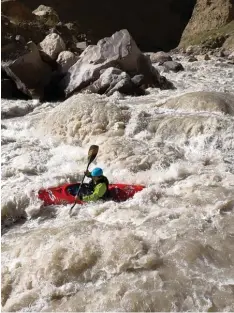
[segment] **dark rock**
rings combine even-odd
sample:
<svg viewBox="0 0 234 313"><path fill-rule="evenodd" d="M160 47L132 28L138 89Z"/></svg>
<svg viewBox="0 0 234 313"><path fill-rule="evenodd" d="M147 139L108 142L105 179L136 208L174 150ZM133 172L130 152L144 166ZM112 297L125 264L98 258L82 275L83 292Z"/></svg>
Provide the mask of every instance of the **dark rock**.
<svg viewBox="0 0 234 313"><path fill-rule="evenodd" d="M24 37L20 35L16 35L15 40L19 42L24 45L26 44L25 38Z"/></svg>
<svg viewBox="0 0 234 313"><path fill-rule="evenodd" d="M93 84L86 88L86 91L94 93L105 94L108 96L112 95L115 91L117 91L126 95L143 95L145 94L144 90L139 88L138 86L133 83L129 75L125 72L121 71L122 70L115 68L111 67L103 71L101 71L101 75L99 79L94 82Z"/></svg>
<svg viewBox="0 0 234 313"><path fill-rule="evenodd" d="M131 79L134 84L139 87L143 85L144 85L144 75L140 74L141 75L136 75Z"/></svg>
<svg viewBox="0 0 234 313"><path fill-rule="evenodd" d="M173 84L173 83L167 80L166 77L162 76L160 76L160 86L162 87L159 87L163 90L172 89L176 89L176 88Z"/></svg>
<svg viewBox="0 0 234 313"><path fill-rule="evenodd" d="M184 69L181 63L173 61L166 61L168 62L164 62L163 65L165 68L169 70L174 72L183 71Z"/></svg>
<svg viewBox="0 0 234 313"><path fill-rule="evenodd" d="M172 57L167 53L163 51L159 51L159 52L151 54L150 55L150 59L152 63L161 63L161 64L167 61L172 61Z"/></svg>
<svg viewBox="0 0 234 313"><path fill-rule="evenodd" d="M59 66L58 63L47 54L43 51L42 50L38 50L42 61L46 63L50 66L51 70L54 71L58 70Z"/></svg>
<svg viewBox="0 0 234 313"><path fill-rule="evenodd" d="M15 88L14 84L11 79L6 79L6 78L1 80L1 98L11 99L15 97L13 95L14 93L14 86Z"/></svg>
<svg viewBox="0 0 234 313"><path fill-rule="evenodd" d="M64 76L64 74L56 71L55 70L52 74L51 80L49 84L44 88L44 99L47 101L59 101L57 100L63 101L65 98L64 92L59 88L58 87L59 83Z"/></svg>
<svg viewBox="0 0 234 313"><path fill-rule="evenodd" d="M4 71L1 72L5 74L1 77L1 98L10 99L25 99L25 100L29 99L29 97L21 92L22 91L18 90L16 85L15 82L10 79Z"/></svg>
<svg viewBox="0 0 234 313"><path fill-rule="evenodd" d="M109 36L120 29L128 29L142 51L156 51L161 50L168 51L178 45L181 35L189 20L195 6L196 0L169 0L157 1L147 0L143 2L132 0L119 0L116 5L109 0L95 1L97 0L86 1L68 0L70 1L46 0L20 0L32 9L34 9L42 3L55 9L59 16L61 21L65 22L72 21L77 21L80 26L80 32L86 34L93 45L102 38Z"/></svg>
<svg viewBox="0 0 234 313"><path fill-rule="evenodd" d="M44 87L50 83L51 77L51 67L42 61L38 50L36 45L32 41L25 46L19 44L16 46L14 48L8 56L4 55L3 59L1 60L6 62L3 66L7 74L11 79L15 81L17 88L27 95L32 98L37 98L42 99L44 92Z"/></svg>
<svg viewBox="0 0 234 313"><path fill-rule="evenodd" d="M82 32L81 34L79 30L75 23L68 23L72 25L69 29L65 23L65 25L61 23L56 25L52 28L48 25L44 24L43 21L39 20L27 21L27 23L23 22L17 24L13 23L5 16L1 16L1 18L2 50L6 50L16 42L19 41L23 43L17 36L22 36L19 38L24 38L25 42L33 41L34 43L38 44L43 41L48 34L55 33L62 37L67 49L76 53L79 54L81 53L81 49L76 47L76 44L82 41L88 42L86 37Z"/></svg>
<svg viewBox="0 0 234 313"><path fill-rule="evenodd" d="M56 11L52 8L44 5L40 5L37 9L32 12L35 15L43 21L46 25L53 26L57 25L60 21L59 17Z"/></svg>

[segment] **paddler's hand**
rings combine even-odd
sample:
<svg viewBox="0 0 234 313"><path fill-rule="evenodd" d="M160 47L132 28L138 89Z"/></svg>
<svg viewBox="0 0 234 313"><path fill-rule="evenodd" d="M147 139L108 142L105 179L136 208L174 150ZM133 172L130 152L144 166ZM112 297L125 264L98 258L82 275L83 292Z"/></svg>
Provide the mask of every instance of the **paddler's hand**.
<svg viewBox="0 0 234 313"><path fill-rule="evenodd" d="M91 174L88 170L83 173L88 177L91 177Z"/></svg>

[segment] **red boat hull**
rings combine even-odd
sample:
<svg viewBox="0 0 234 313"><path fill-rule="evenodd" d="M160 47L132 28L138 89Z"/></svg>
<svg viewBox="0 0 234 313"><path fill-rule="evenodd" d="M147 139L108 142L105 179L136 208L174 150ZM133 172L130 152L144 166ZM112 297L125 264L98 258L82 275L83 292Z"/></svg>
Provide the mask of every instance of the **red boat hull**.
<svg viewBox="0 0 234 313"><path fill-rule="evenodd" d="M52 205L60 205L73 204L75 200L75 196L70 193L69 191L79 186L79 182L75 184L65 184L61 186L56 187L52 187L45 189L40 189L38 192L38 198L43 201L45 206ZM130 198L134 197L134 194L142 190L146 186L138 185L116 184L110 184L109 186L110 200L116 201L118 202L125 201ZM83 201L77 201L78 204L83 204Z"/></svg>

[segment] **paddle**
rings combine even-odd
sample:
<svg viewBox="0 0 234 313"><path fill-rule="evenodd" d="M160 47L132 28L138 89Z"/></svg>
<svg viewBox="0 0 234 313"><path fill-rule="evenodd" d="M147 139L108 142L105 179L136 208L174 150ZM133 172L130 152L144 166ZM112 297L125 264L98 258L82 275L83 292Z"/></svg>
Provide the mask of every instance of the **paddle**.
<svg viewBox="0 0 234 313"><path fill-rule="evenodd" d="M88 163L85 173L88 171L89 166L93 161L97 155L98 154L99 146L95 145L91 145L88 152ZM77 193L75 197L75 201L78 195L79 197L79 194L80 190L85 178L86 174L84 174L82 181L79 186ZM72 206L69 212L70 215L72 211L72 210L76 204L76 201Z"/></svg>

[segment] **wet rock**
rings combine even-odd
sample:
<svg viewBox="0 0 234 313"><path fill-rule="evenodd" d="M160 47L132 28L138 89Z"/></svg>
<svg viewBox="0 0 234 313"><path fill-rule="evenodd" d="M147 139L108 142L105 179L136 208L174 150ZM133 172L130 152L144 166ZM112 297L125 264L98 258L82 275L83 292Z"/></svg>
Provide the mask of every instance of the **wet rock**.
<svg viewBox="0 0 234 313"><path fill-rule="evenodd" d="M102 72L99 79L96 81L86 89L88 91L94 93L104 94L104 93L108 96L112 95L115 91L117 91L123 94L130 95L142 95L144 94L144 90L139 88L138 86L134 84L129 75L125 72L121 71L122 70L115 68L111 67L101 72Z"/></svg>
<svg viewBox="0 0 234 313"><path fill-rule="evenodd" d="M30 97L33 98L35 97L41 99L43 98L44 91L44 87L49 84L51 77L51 68L45 63L41 59L37 46L33 42L29 42L26 46L18 44L12 48L11 52L8 56L4 55L6 59L3 66L7 74L16 84L17 88Z"/></svg>
<svg viewBox="0 0 234 313"><path fill-rule="evenodd" d="M160 83L160 88L163 90L172 89L176 89L176 88L171 81L167 80L166 77L162 76L161 75L159 79Z"/></svg>
<svg viewBox="0 0 234 313"><path fill-rule="evenodd" d="M197 58L199 61L206 61L211 60L210 56L208 54L204 54L202 55L198 55Z"/></svg>
<svg viewBox="0 0 234 313"><path fill-rule="evenodd" d="M54 26L58 23L60 22L59 16L58 15L55 10L51 7L43 5L41 5L31 13L35 14L38 17L42 19L42 20L45 24L50 26Z"/></svg>
<svg viewBox="0 0 234 313"><path fill-rule="evenodd" d="M63 51L58 55L57 62L59 64L59 68L60 72L65 73L69 70L69 68L75 64L79 58L78 56L77 56L73 53L69 51Z"/></svg>
<svg viewBox="0 0 234 313"><path fill-rule="evenodd" d="M209 55L207 54L204 55L204 60L207 61L211 59Z"/></svg>
<svg viewBox="0 0 234 313"><path fill-rule="evenodd" d="M188 62L194 62L199 60L195 57L195 56L191 56L188 60Z"/></svg>
<svg viewBox="0 0 234 313"><path fill-rule="evenodd" d="M176 72L183 71L184 69L181 63L174 61L167 61L163 63L163 66L167 69L171 71Z"/></svg>
<svg viewBox="0 0 234 313"><path fill-rule="evenodd" d="M150 55L150 59L152 63L161 63L161 64L167 61L172 61L172 57L167 53L163 51L159 51L159 52L151 54Z"/></svg>
<svg viewBox="0 0 234 313"><path fill-rule="evenodd" d="M64 42L60 35L56 34L57 33L53 33L48 35L47 35L43 41L39 44L40 49L50 56L53 60L56 60L60 52L66 50L66 47Z"/></svg>
<svg viewBox="0 0 234 313"><path fill-rule="evenodd" d="M219 92L206 92L200 91L202 92L196 92L188 93L184 95L168 100L162 107L178 110L188 111L195 112L203 111L212 112L218 112L227 114L234 115L234 96L231 94Z"/></svg>
<svg viewBox="0 0 234 313"><path fill-rule="evenodd" d="M143 85L144 85L144 75L140 74L141 75L136 75L131 79L134 84L139 87Z"/></svg>
<svg viewBox="0 0 234 313"><path fill-rule="evenodd" d="M91 83L97 80L101 74L101 70L111 67L115 67L119 68L123 71L127 72L130 76L134 76L138 74L144 75L147 86L160 87L160 76L156 69L153 68L149 58L143 55L130 35L127 30L122 30L115 33L110 37L105 38L101 40L94 46L88 46L80 56L79 60L69 69L68 73L62 81L60 85L67 97L75 91L78 91L86 87Z"/></svg>

